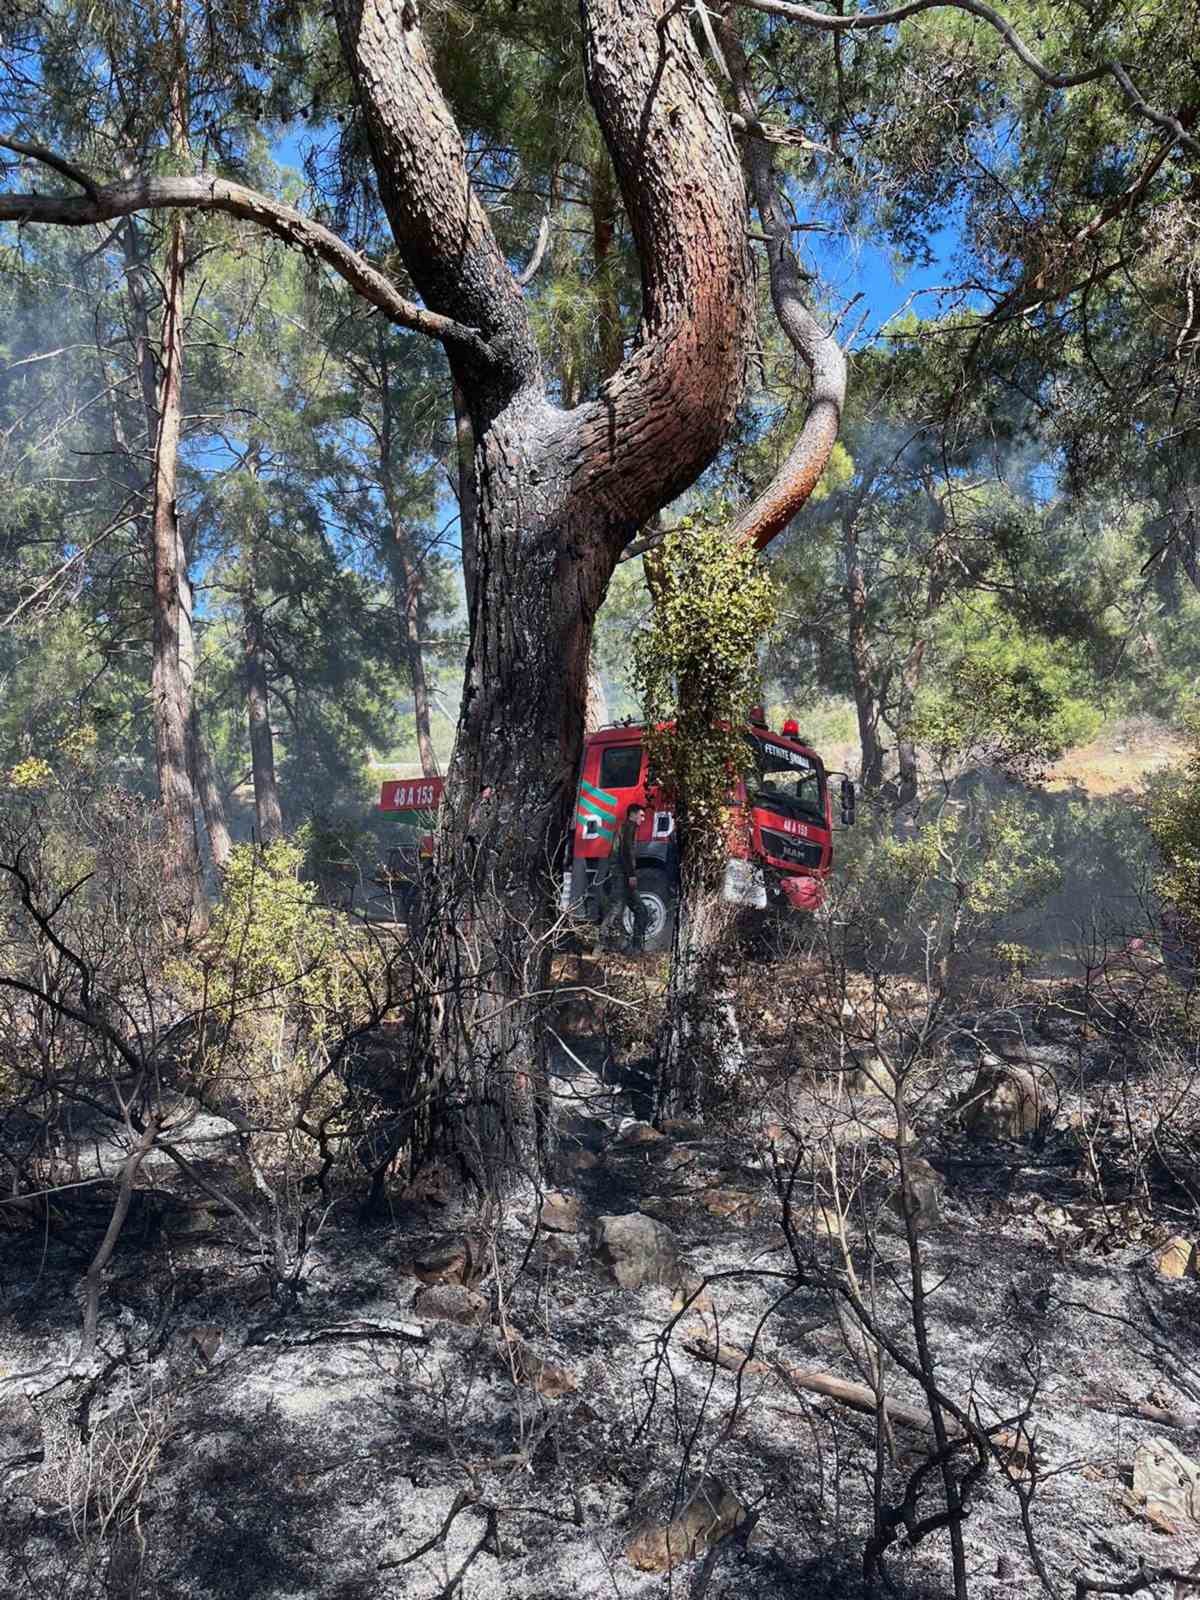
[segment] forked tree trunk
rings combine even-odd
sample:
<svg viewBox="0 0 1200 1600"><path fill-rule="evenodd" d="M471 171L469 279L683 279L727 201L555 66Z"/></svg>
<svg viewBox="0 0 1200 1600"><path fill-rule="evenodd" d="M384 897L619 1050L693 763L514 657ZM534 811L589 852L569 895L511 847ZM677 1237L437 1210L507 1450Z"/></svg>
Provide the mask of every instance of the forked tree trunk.
<svg viewBox="0 0 1200 1600"><path fill-rule="evenodd" d="M337 6L345 56L362 91L364 121L397 245L426 304L482 331L486 358L459 346L450 357L475 442L476 536L466 560L472 625L459 730L438 839L433 899L425 906L422 963L430 988L416 1020L414 1089L436 1077L440 1092L425 1101L413 1151L417 1162L443 1162L481 1189L502 1189L533 1170L545 1145L546 1039L542 1019L556 910L556 884L582 740L592 622L620 552L641 522L693 482L723 442L740 394L751 302L743 181L725 117L684 15L668 0L583 0L588 87L610 150L644 267L641 342L594 399L567 413L550 403L525 305L465 173L463 149L432 72L413 8L365 1ZM437 134L414 142L414 125Z"/></svg>
<svg viewBox="0 0 1200 1600"><path fill-rule="evenodd" d="M803 278L792 247L790 220L765 141L753 131L760 126L745 54L728 18L728 6L716 9L717 52L746 130L745 157L754 201L766 236L772 303L780 326L808 368L811 382L804 424L780 468L729 530L732 543L762 551L804 506L822 476L838 436L846 388L846 360L834 337L816 321L805 299ZM666 1008L657 1043L658 1074L656 1116L698 1114L707 1096L730 1088L743 1067L744 1053L736 1014L728 935L733 916L722 896L726 862L726 838L689 838L686 795L678 797L682 875ZM678 685L680 725L705 722L707 701L702 678ZM648 557L647 578L656 605L666 599Z"/></svg>
<svg viewBox="0 0 1200 1600"><path fill-rule="evenodd" d="M435 920L428 929L427 992L417 1009L416 1096L445 1136L424 1139L487 1186L504 1184L535 1143L541 1052L539 1020L556 899L553 878L566 829L582 735L587 651L594 615L622 549L649 517L694 484L727 439L742 391L754 302L743 176L724 109L699 51L691 14L672 0L580 0L586 86L612 161L642 268L642 320L629 354L596 397L567 412L548 403L533 323L474 185L462 138L437 82L412 0L332 0L342 51L398 255L423 304L417 305L331 232L279 202L208 174L174 179L140 174L133 188L105 185L81 197L0 196L0 213L19 221L91 225L137 208L175 205L225 210L315 252L396 323L443 340L473 439L478 512L464 547L472 624L462 712L438 852L440 898L470 911L466 924ZM821 464L809 444L835 435L845 368L839 350L790 296L814 387L794 475L746 537L768 539L804 499ZM462 1002L466 946L479 952L476 1006ZM772 294L784 325L789 295L772 267ZM492 882L513 890L512 904L482 892ZM789 226L782 214L771 226L783 251Z"/></svg>

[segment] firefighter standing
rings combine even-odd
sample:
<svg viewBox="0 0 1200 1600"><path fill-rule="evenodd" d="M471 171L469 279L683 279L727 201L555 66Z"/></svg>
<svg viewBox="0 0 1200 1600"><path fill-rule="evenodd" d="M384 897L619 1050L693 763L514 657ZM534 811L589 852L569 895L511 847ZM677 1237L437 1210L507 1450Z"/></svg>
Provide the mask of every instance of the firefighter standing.
<svg viewBox="0 0 1200 1600"><path fill-rule="evenodd" d="M625 911L631 915L633 927L629 945L630 953L639 954L643 952L648 913L637 892L636 837L645 814L645 807L635 802L628 807L625 820L615 837L609 855L606 891L608 903L601 929L601 937L612 924L624 920Z"/></svg>

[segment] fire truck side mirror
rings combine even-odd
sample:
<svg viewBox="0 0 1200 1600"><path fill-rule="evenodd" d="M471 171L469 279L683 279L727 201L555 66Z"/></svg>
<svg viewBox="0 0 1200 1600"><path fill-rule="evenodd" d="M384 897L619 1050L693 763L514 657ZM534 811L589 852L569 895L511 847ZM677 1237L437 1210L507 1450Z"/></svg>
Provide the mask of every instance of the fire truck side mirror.
<svg viewBox="0 0 1200 1600"><path fill-rule="evenodd" d="M843 777L840 790L841 820L844 827L854 826L856 807L856 792L854 782L847 777Z"/></svg>

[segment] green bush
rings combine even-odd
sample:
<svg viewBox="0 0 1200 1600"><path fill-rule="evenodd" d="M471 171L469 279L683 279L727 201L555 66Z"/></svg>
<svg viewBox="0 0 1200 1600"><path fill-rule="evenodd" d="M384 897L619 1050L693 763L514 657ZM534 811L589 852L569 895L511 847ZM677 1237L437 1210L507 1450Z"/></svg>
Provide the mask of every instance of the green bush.
<svg viewBox="0 0 1200 1600"><path fill-rule="evenodd" d="M1164 902L1175 909L1191 929L1200 929L1200 704L1193 704L1185 718L1185 726L1191 746L1182 764L1160 777L1149 790L1147 812L1149 828L1161 862L1156 887Z"/></svg>

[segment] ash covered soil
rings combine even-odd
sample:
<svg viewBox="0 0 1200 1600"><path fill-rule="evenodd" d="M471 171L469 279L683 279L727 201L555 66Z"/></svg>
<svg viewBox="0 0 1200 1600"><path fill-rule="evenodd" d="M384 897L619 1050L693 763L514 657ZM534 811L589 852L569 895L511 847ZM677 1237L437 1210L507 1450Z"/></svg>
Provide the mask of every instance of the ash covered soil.
<svg viewBox="0 0 1200 1600"><path fill-rule="evenodd" d="M183 1186L176 1164L148 1159L102 1292L97 1360L78 1372L82 1277L110 1218L121 1146L80 1138L78 1178L43 1222L0 1233L0 1594L145 1597L161 1600L323 1600L686 1595L728 1600L859 1594L877 1506L898 1507L916 1477L915 1525L946 1505L928 1431L806 1387L804 1373L882 1386L891 1402L929 1415L915 1363L910 1242L901 1214L896 1106L869 1075L783 1072L786 1039L757 1041L755 1088L699 1126L679 1123L662 1136L639 1121L645 1086L603 1067L596 1033L561 1029L559 1149L549 1198L530 1190L482 1219L432 1195L397 1194L383 1218L362 1219L358 1194L321 1211L297 1191L290 1228L308 1210L311 1236L288 1285L275 1284L232 1206ZM1200 1460L1200 1278L1167 1276L1157 1259L1168 1236L1196 1234L1183 1139L1166 1149L1170 1128L1190 1128L1191 1082L1131 1076L1132 1054L1089 1039L1068 1007L1011 1009L1000 1039L969 1018L921 1090L918 1150L938 1193L918 1225L930 1345L942 1394L1005 1445L971 1488L962 1539L972 1595L1069 1594L1079 1573L1117 1581L1145 1564L1186 1570L1200 1559L1200 1528L1183 1506L1147 1505L1134 1491L1134 1460L1156 1439ZM1048 1102L1022 1136L971 1124L960 1104L986 1046L1038 1073ZM954 1592L945 1529L910 1540L900 1527L883 1560L892 1593L916 1596ZM215 1190L249 1214L256 1199L238 1164L236 1131L212 1116L192 1125L190 1158ZM704 1479L697 1555L667 1567L659 1534ZM829 1286L852 1279L894 1354L880 1352ZM975 1457L965 1445L949 1456L960 1480ZM623 1232L602 1218L648 1218ZM793 1248L782 1225L789 1182Z"/></svg>

